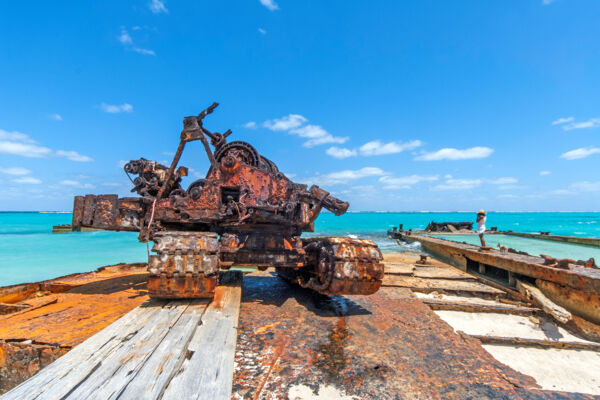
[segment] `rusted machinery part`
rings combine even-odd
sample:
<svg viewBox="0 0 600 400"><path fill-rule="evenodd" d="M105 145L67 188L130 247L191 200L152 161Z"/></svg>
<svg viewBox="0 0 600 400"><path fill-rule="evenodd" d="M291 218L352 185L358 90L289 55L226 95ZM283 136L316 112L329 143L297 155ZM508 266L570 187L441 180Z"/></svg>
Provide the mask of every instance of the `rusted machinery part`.
<svg viewBox="0 0 600 400"><path fill-rule="evenodd" d="M258 167L260 163L260 156L258 152L254 147L247 143L242 141L233 141L224 145L223 145L216 150L214 154L216 162L220 163L222 159L228 155L232 155L237 158L241 161L246 165Z"/></svg>
<svg viewBox="0 0 600 400"><path fill-rule="evenodd" d="M317 237L304 239L307 263L306 267L297 269L285 268L278 268L277 271L282 277L303 287L311 289L323 294L336 295L343 294L366 295L375 293L381 285L384 271L381 252L373 241L336 237Z"/></svg>
<svg viewBox="0 0 600 400"><path fill-rule="evenodd" d="M218 282L218 235L210 232L191 232L165 231L153 234L154 245L152 250L158 254L149 257L148 269L150 274L148 278L148 291L150 297L170 299L181 298L212 298Z"/></svg>
<svg viewBox="0 0 600 400"><path fill-rule="evenodd" d="M260 157L259 168L274 174L279 172L279 170L275 163L267 158L261 155Z"/></svg>
<svg viewBox="0 0 600 400"><path fill-rule="evenodd" d="M201 195L201 191L204 186L206 183L206 179L198 179L190 184L187 190L187 195L191 197L192 199L197 200Z"/></svg>

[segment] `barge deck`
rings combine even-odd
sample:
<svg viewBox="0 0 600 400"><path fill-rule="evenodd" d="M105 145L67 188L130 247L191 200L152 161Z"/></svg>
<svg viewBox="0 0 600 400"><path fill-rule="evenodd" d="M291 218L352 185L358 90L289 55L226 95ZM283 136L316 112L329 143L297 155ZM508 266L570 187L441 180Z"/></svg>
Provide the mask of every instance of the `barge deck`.
<svg viewBox="0 0 600 400"><path fill-rule="evenodd" d="M600 386L594 375L600 366L600 353L593 342L584 340L546 319L542 310L531 303L513 296L512 292L484 284L470 274L439 262L418 263L418 255L385 254L386 274L383 287L373 296L324 296L292 286L268 271L246 274L241 285L241 298L226 303L239 306L239 320L235 313L224 313L230 317L216 319L237 328L237 338L207 343L191 348L196 331L211 330L210 337L222 338L231 330L204 318L213 303L221 304L220 295L211 303L170 306L166 303L157 304L143 300L140 306L94 335L20 386L7 393L3 398L31 398L22 388L31 388L43 398L74 398L85 389L91 398L164 398L171 388L182 390L204 390L204 385L223 388L222 397L207 397L197 391L193 397L181 393L180 398L285 399L324 399L517 398L550 399L591 398L588 394L600 394ZM221 377L231 373L229 383L217 380L213 374L206 375L200 363L190 369L185 363L194 359L214 364L217 354L229 354L230 369L223 367ZM68 390L58 383L42 393L37 388L41 379L50 376L61 380ZM78 374L62 373L75 361L83 358L85 362ZM487 330L473 329L472 320L486 321ZM42 322L57 319L57 315L47 314L38 318ZM190 380L175 380L182 367ZM103 347L88 358L81 355L95 347ZM548 366L553 371L541 371L540 365ZM505 330L492 329L495 325L503 325ZM87 372L95 379L82 379ZM154 363L160 354L160 367ZM203 375L215 378L201 381Z"/></svg>

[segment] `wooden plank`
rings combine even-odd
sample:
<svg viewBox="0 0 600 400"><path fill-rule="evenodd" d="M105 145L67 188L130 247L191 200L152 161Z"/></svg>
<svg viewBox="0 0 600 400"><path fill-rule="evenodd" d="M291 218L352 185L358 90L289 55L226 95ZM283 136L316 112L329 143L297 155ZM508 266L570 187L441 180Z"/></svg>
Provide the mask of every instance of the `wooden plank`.
<svg viewBox="0 0 600 400"><path fill-rule="evenodd" d="M556 348L561 349L587 350L600 351L600 343L586 342L558 341L553 341L514 337L493 336L479 335L469 335L461 332L461 334L480 340L484 344L491 344L506 345L530 347Z"/></svg>
<svg viewBox="0 0 600 400"><path fill-rule="evenodd" d="M384 274L401 275L412 275L415 268L415 266L411 264L394 262L384 262Z"/></svg>
<svg viewBox="0 0 600 400"><path fill-rule="evenodd" d="M476 278L471 275L461 271L453 267L420 266L415 268L413 275L416 277L425 278L436 278L440 279L461 280L469 280L474 281Z"/></svg>
<svg viewBox="0 0 600 400"><path fill-rule="evenodd" d="M61 397L52 397L52 393L57 387L65 389L67 394L78 382L100 364L103 358L131 334L131 329L138 324L148 324L160 310L161 303L154 300L150 300L135 309L77 346L53 363L43 369L31 378L4 394L1 400L19 400L24 398L33 399L49 399Z"/></svg>
<svg viewBox="0 0 600 400"><path fill-rule="evenodd" d="M503 304L480 304L456 301L449 301L434 299L419 299L433 310L450 310L454 311L477 312L500 313L528 316L540 311L538 308L526 307Z"/></svg>
<svg viewBox="0 0 600 400"><path fill-rule="evenodd" d="M167 387L161 399L167 400L198 399L222 400L231 398L234 356L236 344L238 320L241 296L241 282L238 281L227 286L221 286L217 287L214 301L208 307L202 318L202 325L199 326L189 344L186 356L181 366Z"/></svg>
<svg viewBox="0 0 600 400"><path fill-rule="evenodd" d="M110 353L103 359L98 367L87 374L72 390L67 393L67 397L71 399L86 399L90 398L103 399L114 399L129 384L136 374L180 318L191 302L185 301L173 301L166 306L161 308L158 314L150 321L143 325L136 324L135 331L129 335Z"/></svg>
<svg viewBox="0 0 600 400"><path fill-rule="evenodd" d="M521 281L517 279L517 287L521 293L532 300L542 308L545 312L549 314L558 321L565 324L572 319L572 314L567 310L551 301L536 287Z"/></svg>
<svg viewBox="0 0 600 400"><path fill-rule="evenodd" d="M160 398L166 387L182 364L186 356L189 343L197 329L202 323L202 316L206 310L209 300L193 300L181 317L165 337L160 344L129 383L118 396L119 399L129 399L136 400L141 398L148 399L156 399Z"/></svg>
<svg viewBox="0 0 600 400"><path fill-rule="evenodd" d="M429 292L435 291L454 292L465 292L476 293L482 295L504 296L506 293L501 290L490 287L477 282L455 280L433 279L428 279L413 277L386 275L383 280L383 286L398 287L404 287L413 289L418 291Z"/></svg>

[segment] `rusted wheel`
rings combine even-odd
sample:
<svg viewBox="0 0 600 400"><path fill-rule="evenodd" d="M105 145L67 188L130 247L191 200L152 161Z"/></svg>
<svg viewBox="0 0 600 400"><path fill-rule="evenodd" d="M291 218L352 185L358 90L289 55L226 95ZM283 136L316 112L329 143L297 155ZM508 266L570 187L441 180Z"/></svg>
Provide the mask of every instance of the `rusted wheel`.
<svg viewBox="0 0 600 400"><path fill-rule="evenodd" d="M239 160L247 165L257 167L260 165L260 156L256 149L248 143L241 141L233 141L229 143L222 146L216 150L214 156L216 161L220 163L223 158L228 155L231 155L239 159Z"/></svg>
<svg viewBox="0 0 600 400"><path fill-rule="evenodd" d="M198 179L190 184L187 190L187 195L191 197L194 201L201 197L199 196L201 195L201 191L207 180L203 179Z"/></svg>
<svg viewBox="0 0 600 400"><path fill-rule="evenodd" d="M298 282L301 287L305 288L309 288L319 292L324 291L328 288L332 281L334 269L334 263L335 259L332 247L325 243L313 242L304 247L309 261L308 270L304 277L300 276Z"/></svg>

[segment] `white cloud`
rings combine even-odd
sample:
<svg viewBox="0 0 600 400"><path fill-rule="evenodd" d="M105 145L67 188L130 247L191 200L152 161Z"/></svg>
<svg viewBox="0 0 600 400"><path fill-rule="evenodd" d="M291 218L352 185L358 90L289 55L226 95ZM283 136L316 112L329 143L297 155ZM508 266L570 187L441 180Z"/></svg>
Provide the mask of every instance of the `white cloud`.
<svg viewBox="0 0 600 400"><path fill-rule="evenodd" d="M389 174L379 168L375 167L366 167L356 170L343 170L321 175L317 175L311 178L302 179L301 181L308 183L315 183L319 185L328 185L345 184L362 178L376 176L383 176Z"/></svg>
<svg viewBox="0 0 600 400"><path fill-rule="evenodd" d="M0 129L0 140L16 141L26 143L36 143L36 141L32 139L27 135L16 131L10 132Z"/></svg>
<svg viewBox="0 0 600 400"><path fill-rule="evenodd" d="M502 190L506 190L521 189L525 188L525 186L515 185L501 185L497 187L499 188L497 189Z"/></svg>
<svg viewBox="0 0 600 400"><path fill-rule="evenodd" d="M356 156L357 155L357 151L356 150L352 150L345 148L341 148L333 146L326 150L326 154L338 159L344 159L350 157Z"/></svg>
<svg viewBox="0 0 600 400"><path fill-rule="evenodd" d="M496 185L506 185L513 184L518 182L518 179L511 177L500 177L502 178L493 179L488 181L488 183Z"/></svg>
<svg viewBox="0 0 600 400"><path fill-rule="evenodd" d="M151 1L148 5L149 8L151 12L155 14L164 13L168 13L168 9L166 7L163 0L152 0Z"/></svg>
<svg viewBox="0 0 600 400"><path fill-rule="evenodd" d="M310 139L303 144L304 147L313 147L317 145L325 144L330 143L337 143L341 144L346 142L349 138L347 137L336 137L332 135L319 125L310 125L310 124L288 131L291 133L299 136L303 138Z"/></svg>
<svg viewBox="0 0 600 400"><path fill-rule="evenodd" d="M57 152L56 150L56 155L60 157L64 157L72 161L81 162L90 162L94 160L90 157L83 155L80 154L74 151L70 151L58 150Z"/></svg>
<svg viewBox="0 0 600 400"><path fill-rule="evenodd" d="M32 171L22 167L1 167L0 165L0 173L17 176L26 175L30 174Z"/></svg>
<svg viewBox="0 0 600 400"><path fill-rule="evenodd" d="M344 143L350 138L346 137L337 137L332 135L319 125L314 125L310 124L302 126L308 120L300 114L291 114L277 119L268 120L263 123L263 126L273 131L288 131L288 133L296 135L309 140L302 144L305 147L312 147L323 144L332 143Z"/></svg>
<svg viewBox="0 0 600 400"><path fill-rule="evenodd" d="M552 173L549 171L540 171L539 174L540 176L544 176L549 175Z"/></svg>
<svg viewBox="0 0 600 400"><path fill-rule="evenodd" d="M264 29L259 27L258 30L258 32L262 34L262 35L266 35L267 31Z"/></svg>
<svg viewBox="0 0 600 400"><path fill-rule="evenodd" d="M577 129L592 128L600 127L600 118L593 118L583 122L572 122L562 126L564 130L568 131L571 130Z"/></svg>
<svg viewBox="0 0 600 400"><path fill-rule="evenodd" d="M41 158L50 156L52 154L52 150L49 148L35 144L14 142L6 141L0 141L0 153L9 154L32 158Z"/></svg>
<svg viewBox="0 0 600 400"><path fill-rule="evenodd" d="M153 50L136 47L133 47L132 50L137 53L145 55L150 55L155 56L156 54Z"/></svg>
<svg viewBox="0 0 600 400"><path fill-rule="evenodd" d="M261 4L271 11L273 11L279 9L279 7L277 3L273 0L259 0Z"/></svg>
<svg viewBox="0 0 600 400"><path fill-rule="evenodd" d="M423 182L432 181L436 181L440 178L438 176L416 175L411 175L409 176L398 177L384 176L378 179L381 184L382 184L385 189L407 189L414 185Z"/></svg>
<svg viewBox="0 0 600 400"><path fill-rule="evenodd" d="M120 35L118 37L119 42L125 47L125 49L133 51L139 54L146 55L150 55L154 56L157 54L153 50L149 49L142 48L133 45L134 43L133 39L127 30L122 26ZM154 0L153 3L156 1L164 6L161 1ZM135 26L133 30L139 30L135 29ZM142 28L138 27L137 28L141 29ZM165 11L166 13L166 8Z"/></svg>
<svg viewBox="0 0 600 400"><path fill-rule="evenodd" d="M584 181L582 182L578 182L574 183L569 186L571 190L577 191L580 192L595 192L600 191L600 181L594 182Z"/></svg>
<svg viewBox="0 0 600 400"><path fill-rule="evenodd" d="M56 113L54 114L49 115L49 118L54 120L57 121L62 121L63 119L61 115Z"/></svg>
<svg viewBox="0 0 600 400"><path fill-rule="evenodd" d="M364 156L372 156L392 154L398 153L407 150L415 149L423 144L420 140L413 140L405 143L397 142L382 143L379 139L363 144L359 149L353 149L334 147L329 148L326 152L327 154L339 159L342 159L359 155ZM343 140L348 138L339 138Z"/></svg>
<svg viewBox="0 0 600 400"><path fill-rule="evenodd" d="M483 181L482 179L447 179L443 184L437 185L432 188L435 190L465 190L472 189L478 187L482 185Z"/></svg>
<svg viewBox="0 0 600 400"><path fill-rule="evenodd" d="M405 143L391 142L387 143L383 143L379 140L375 140L365 144L359 148L360 154L364 156L384 155L389 154L393 154L401 152L407 150L411 150L416 148L422 146L422 142L418 140L413 140Z"/></svg>
<svg viewBox="0 0 600 400"><path fill-rule="evenodd" d="M512 194L502 194L498 195L498 198L505 199L515 199L519 198L519 196Z"/></svg>
<svg viewBox="0 0 600 400"><path fill-rule="evenodd" d="M94 185L87 183L80 183L79 181L69 180L64 180L58 183L61 185L82 188L87 188L91 189L96 187Z"/></svg>
<svg viewBox="0 0 600 400"><path fill-rule="evenodd" d="M588 148L581 148L575 149L564 153L559 157L568 160L573 160L578 159L585 158L594 154L596 154L600 153L600 148L590 147Z"/></svg>
<svg viewBox="0 0 600 400"><path fill-rule="evenodd" d="M552 122L552 125L558 125L566 123L571 122L574 120L574 117L567 117L565 118L560 118Z"/></svg>
<svg viewBox="0 0 600 400"><path fill-rule="evenodd" d="M569 190L563 189L558 189L550 192L551 194L560 195L572 195L576 193L574 192Z"/></svg>
<svg viewBox="0 0 600 400"><path fill-rule="evenodd" d="M256 129L257 127L257 123L254 121L249 121L243 125L244 128L249 129Z"/></svg>
<svg viewBox="0 0 600 400"><path fill-rule="evenodd" d="M31 177L23 177L21 178L13 179L12 181L16 183L31 184L41 184L42 182L41 180Z"/></svg>
<svg viewBox="0 0 600 400"><path fill-rule="evenodd" d="M115 105L107 104L103 102L100 106L100 108L104 111L108 113L120 113L124 112L129 113L133 112L133 108L132 104L124 103L120 105Z"/></svg>
<svg viewBox="0 0 600 400"><path fill-rule="evenodd" d="M128 32L125 28L121 28L121 32L119 36L118 37L119 42L125 45L128 45L133 43L133 42L132 38Z"/></svg>
<svg viewBox="0 0 600 400"><path fill-rule="evenodd" d="M290 114L281 118L277 119L268 120L263 123L263 126L273 131L287 131L296 128L300 127L304 122L307 122L307 119L301 115L297 114Z"/></svg>
<svg viewBox="0 0 600 400"><path fill-rule="evenodd" d="M461 150L453 148L446 148L433 152L425 153L415 158L415 160L424 161L451 160L481 159L488 157L495 151L488 147L478 147L480 146Z"/></svg>
<svg viewBox="0 0 600 400"><path fill-rule="evenodd" d="M31 158L42 158L54 156L67 158L73 161L93 161L90 157L82 155L73 151L69 151L59 150L55 152L51 149L47 147L39 145L35 140L31 139L28 135L18 132L8 132L0 129L0 153L9 154Z"/></svg>

